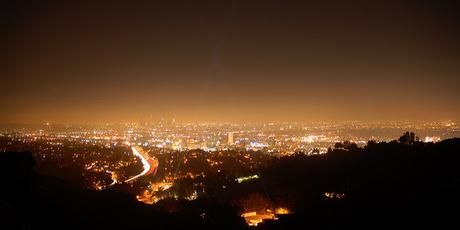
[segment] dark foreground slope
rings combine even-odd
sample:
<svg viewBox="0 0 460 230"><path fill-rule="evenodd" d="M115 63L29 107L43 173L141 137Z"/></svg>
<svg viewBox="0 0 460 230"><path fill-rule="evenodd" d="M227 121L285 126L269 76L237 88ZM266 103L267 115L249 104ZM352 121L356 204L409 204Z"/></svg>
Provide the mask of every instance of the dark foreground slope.
<svg viewBox="0 0 460 230"><path fill-rule="evenodd" d="M276 222L267 224L262 228L269 229L285 229L296 226L339 229L344 228L386 228L407 227L411 228L431 226L437 228L441 228L449 226L459 226L458 219L458 212L460 205L460 138L446 140L436 144L417 142L410 144L404 144L396 142L384 143L369 143L365 148L335 149L324 155L309 157L300 154L290 157L278 159L264 172L264 180L268 191L275 201L278 197L285 197L281 201L295 210L295 214L282 218ZM340 198L326 196L325 192L344 195Z"/></svg>

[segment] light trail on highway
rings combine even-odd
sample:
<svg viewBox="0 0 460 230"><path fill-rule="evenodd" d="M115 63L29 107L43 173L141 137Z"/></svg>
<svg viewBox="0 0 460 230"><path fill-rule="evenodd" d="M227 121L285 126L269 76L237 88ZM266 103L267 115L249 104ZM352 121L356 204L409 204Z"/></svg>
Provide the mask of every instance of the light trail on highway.
<svg viewBox="0 0 460 230"><path fill-rule="evenodd" d="M137 150L135 146L134 146L131 148L134 155L140 158L143 165L143 171L137 175L125 180L125 182L130 182L136 179L156 171L155 169L158 167L158 160L155 158L153 158L153 159L148 156L146 156L142 153L142 149L141 151ZM152 163L154 167L152 169L152 165L151 165Z"/></svg>

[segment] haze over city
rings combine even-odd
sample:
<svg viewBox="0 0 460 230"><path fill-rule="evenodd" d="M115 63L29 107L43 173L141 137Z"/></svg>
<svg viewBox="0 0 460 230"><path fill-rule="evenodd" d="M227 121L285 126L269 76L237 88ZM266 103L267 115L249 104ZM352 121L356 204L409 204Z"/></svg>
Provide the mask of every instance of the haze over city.
<svg viewBox="0 0 460 230"><path fill-rule="evenodd" d="M0 101L1 108L0 121L26 123L97 123L134 121L164 118L198 122L287 121L307 122L316 121L379 120L383 121L404 119L431 120L459 119L460 115L458 87L459 83L460 33L456 4L445 1L435 2L401 1L357 1L352 3L340 1L288 1L174 1L170 2L140 1L133 3L118 1L42 1L33 3L28 1L7 1L2 8L2 34L0 42L2 87Z"/></svg>

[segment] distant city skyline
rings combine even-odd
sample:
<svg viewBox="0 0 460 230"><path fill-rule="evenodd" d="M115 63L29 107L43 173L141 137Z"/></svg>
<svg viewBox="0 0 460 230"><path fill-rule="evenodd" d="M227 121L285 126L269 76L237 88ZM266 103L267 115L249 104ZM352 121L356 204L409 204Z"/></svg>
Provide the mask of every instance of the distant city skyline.
<svg viewBox="0 0 460 230"><path fill-rule="evenodd" d="M261 151L272 154L288 155L300 151L312 154L326 153L328 149L337 143L348 141L362 147L370 140L379 142L384 141L392 141L403 133L415 132L414 138L424 142L435 142L459 136L460 131L458 122L451 121L433 122L355 122L334 122L304 124L296 123L270 123L248 124L226 123L185 123L172 119L155 122L95 125L63 125L48 123L37 125L0 125L0 136L20 141L33 143L38 140L47 141L59 146L66 141L75 141L82 144L95 143L102 145L134 145L173 150L188 150L199 149L210 152L229 149ZM138 155L138 150L132 150Z"/></svg>

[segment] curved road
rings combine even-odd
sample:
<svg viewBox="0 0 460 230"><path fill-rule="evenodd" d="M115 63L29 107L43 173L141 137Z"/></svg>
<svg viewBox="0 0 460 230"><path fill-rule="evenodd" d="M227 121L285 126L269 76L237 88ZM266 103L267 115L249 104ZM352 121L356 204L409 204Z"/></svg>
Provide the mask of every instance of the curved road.
<svg viewBox="0 0 460 230"><path fill-rule="evenodd" d="M155 175L159 164L158 160L154 157L151 157L144 153L141 148L137 148L133 145L132 150L132 151L135 156L140 158L143 165L143 171L140 173L124 181L125 182L130 182L143 176L149 175L153 173Z"/></svg>

